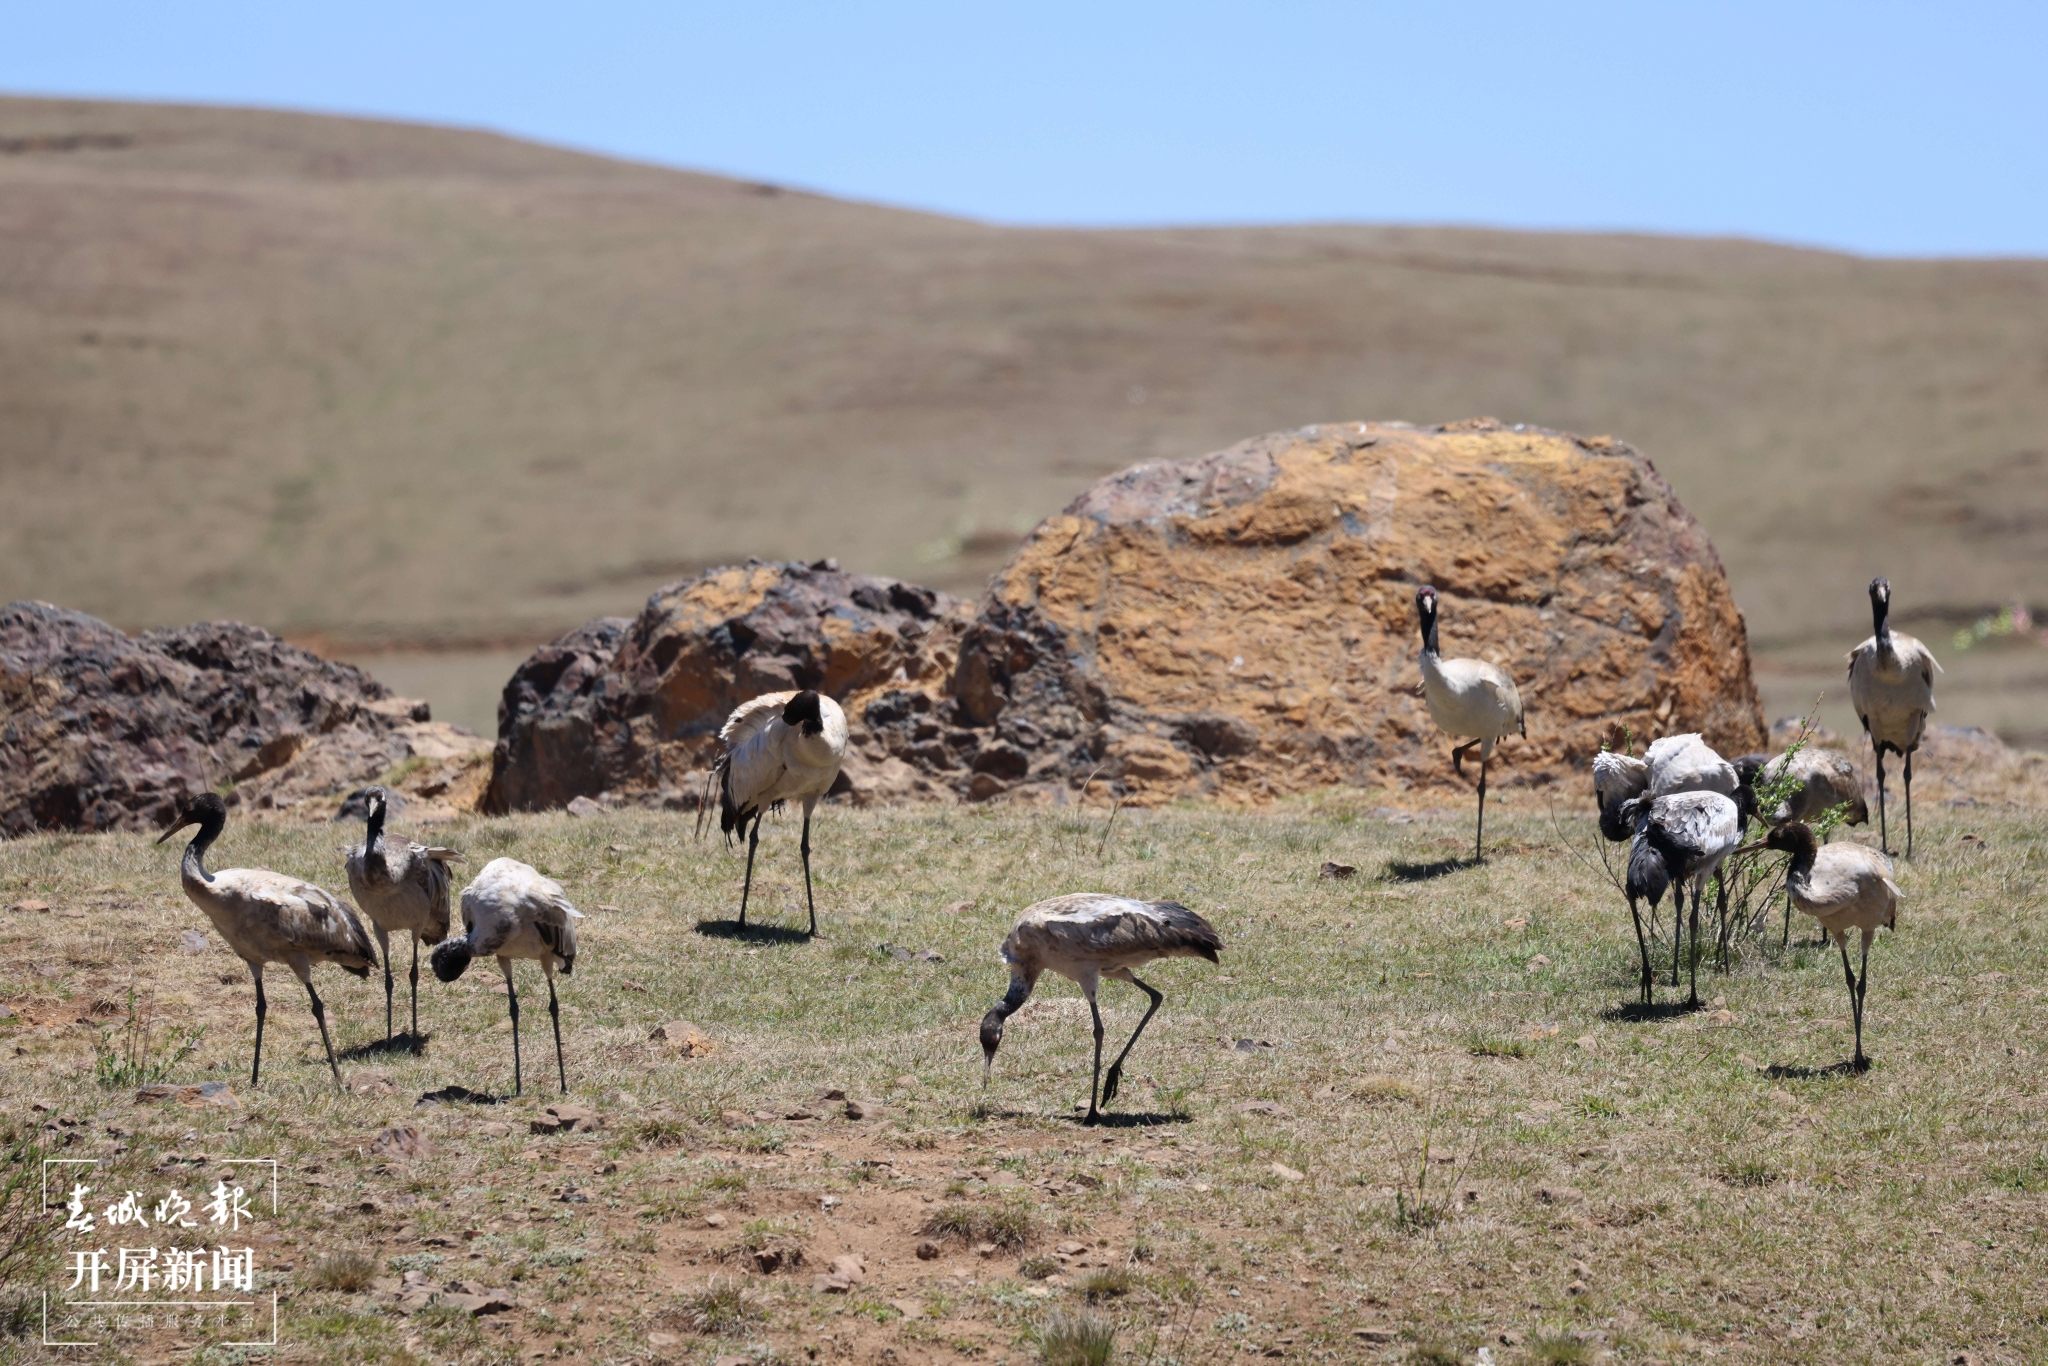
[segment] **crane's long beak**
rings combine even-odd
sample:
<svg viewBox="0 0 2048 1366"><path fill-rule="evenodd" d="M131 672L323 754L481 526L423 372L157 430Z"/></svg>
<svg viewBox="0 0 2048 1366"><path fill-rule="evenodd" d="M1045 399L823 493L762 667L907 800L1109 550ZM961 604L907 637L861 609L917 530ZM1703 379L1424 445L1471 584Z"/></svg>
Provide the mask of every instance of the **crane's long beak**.
<svg viewBox="0 0 2048 1366"><path fill-rule="evenodd" d="M155 844L159 845L165 842L181 830L197 822L192 819L184 819L164 831Z"/></svg>
<svg viewBox="0 0 2048 1366"><path fill-rule="evenodd" d="M1766 848L1766 841L1757 841L1740 846L1731 852L1730 857Z"/></svg>

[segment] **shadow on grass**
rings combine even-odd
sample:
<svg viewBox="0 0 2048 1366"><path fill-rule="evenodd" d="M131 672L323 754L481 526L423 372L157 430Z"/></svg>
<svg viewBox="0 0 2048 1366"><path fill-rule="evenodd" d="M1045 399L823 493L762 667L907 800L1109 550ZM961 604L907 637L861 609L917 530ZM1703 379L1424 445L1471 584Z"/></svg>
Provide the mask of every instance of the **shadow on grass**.
<svg viewBox="0 0 2048 1366"><path fill-rule="evenodd" d="M1099 1112L1093 1125L1086 1124L1083 1116L1076 1116L1073 1121L1077 1126L1101 1129L1126 1129L1192 1123L1192 1116L1188 1114L1169 1114L1158 1112L1125 1112L1105 1113Z"/></svg>
<svg viewBox="0 0 2048 1366"><path fill-rule="evenodd" d="M1479 866L1481 860L1465 858L1453 858L1421 863L1390 861L1386 866L1385 880L1404 882L1419 882L1433 880L1467 868Z"/></svg>
<svg viewBox="0 0 2048 1366"><path fill-rule="evenodd" d="M1600 1018L1609 1023L1633 1023L1652 1022L1676 1018L1697 1012L1706 1008L1704 1003L1687 1001L1654 1002L1647 1005L1640 1002L1630 1002L1614 1006L1602 1012Z"/></svg>
<svg viewBox="0 0 2048 1366"><path fill-rule="evenodd" d="M1772 1064L1763 1069L1763 1074L1772 1079L1786 1079L1805 1080L1853 1077L1861 1074L1851 1059L1835 1064L1819 1068L1800 1065ZM1863 1070L1868 1070L1868 1062Z"/></svg>
<svg viewBox="0 0 2048 1366"><path fill-rule="evenodd" d="M416 1106L464 1103L468 1104L491 1105L500 1103L509 1098L471 1091L462 1085L457 1084L422 1094L416 1102Z"/></svg>
<svg viewBox="0 0 2048 1366"><path fill-rule="evenodd" d="M402 1054L415 1055L422 1054L431 1034L425 1033L415 1036L408 1031L399 1033L388 1039L378 1039L338 1051L337 1056L341 1060L359 1061L370 1058Z"/></svg>
<svg viewBox="0 0 2048 1366"><path fill-rule="evenodd" d="M697 933L707 937L765 944L809 943L812 937L807 930L792 929L774 925L752 924L742 925L736 920L699 920L695 927Z"/></svg>

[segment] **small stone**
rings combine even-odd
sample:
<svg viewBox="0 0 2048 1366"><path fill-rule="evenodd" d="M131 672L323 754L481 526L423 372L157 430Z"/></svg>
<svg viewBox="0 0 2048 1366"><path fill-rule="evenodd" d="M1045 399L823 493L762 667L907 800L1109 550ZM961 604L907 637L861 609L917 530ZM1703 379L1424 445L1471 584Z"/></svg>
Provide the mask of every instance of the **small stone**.
<svg viewBox="0 0 2048 1366"><path fill-rule="evenodd" d="M1276 1161L1271 1164L1271 1171L1283 1180L1291 1183L1301 1181L1306 1178L1303 1172Z"/></svg>
<svg viewBox="0 0 2048 1366"><path fill-rule="evenodd" d="M865 1280L866 1271L863 1259L855 1254L844 1254L833 1259L829 1267L829 1273L833 1276L843 1278L850 1284L857 1284Z"/></svg>
<svg viewBox="0 0 2048 1366"><path fill-rule="evenodd" d="M487 1137L503 1137L511 1134L511 1125L494 1121L485 1123L479 1126L478 1132Z"/></svg>
<svg viewBox="0 0 2048 1366"><path fill-rule="evenodd" d="M370 1145L371 1152L379 1157L409 1159L431 1155L434 1150L433 1144L418 1128L408 1125L393 1125L383 1129Z"/></svg>
<svg viewBox="0 0 2048 1366"><path fill-rule="evenodd" d="M1353 877L1357 870L1355 866L1327 860L1321 866L1318 877L1323 880L1344 880Z"/></svg>
<svg viewBox="0 0 2048 1366"><path fill-rule="evenodd" d="M1576 1047L1586 1051L1594 1051L1597 1047L1597 1041L1594 1035L1582 1035L1574 1041Z"/></svg>
<svg viewBox="0 0 2048 1366"><path fill-rule="evenodd" d="M205 935L195 930L188 929L181 932L179 939L180 950L187 954L202 954L208 952L211 946Z"/></svg>
<svg viewBox="0 0 2048 1366"><path fill-rule="evenodd" d="M32 914L47 914L51 908L48 902L37 899L27 899L12 904L10 910L15 913Z"/></svg>
<svg viewBox="0 0 2048 1366"><path fill-rule="evenodd" d="M543 1115L530 1121L530 1132L537 1134L551 1134L567 1132L590 1132L602 1127L602 1117L586 1107L569 1104L549 1105Z"/></svg>
<svg viewBox="0 0 2048 1366"><path fill-rule="evenodd" d="M1583 1192L1578 1188L1566 1185L1552 1187L1548 1186L1539 1188L1536 1194L1538 1200L1546 1204L1559 1205L1581 1202L1584 1198Z"/></svg>
<svg viewBox="0 0 2048 1366"><path fill-rule="evenodd" d="M1582 1281L1575 1280L1566 1286L1566 1294L1575 1297L1586 1295L1589 1287Z"/></svg>
<svg viewBox="0 0 2048 1366"><path fill-rule="evenodd" d="M1705 1023L1711 1027L1724 1027L1736 1024L1739 1018L1733 1011L1723 1008L1712 1011L1706 1018Z"/></svg>
<svg viewBox="0 0 2048 1366"><path fill-rule="evenodd" d="M847 1093L843 1088L835 1086L828 1086L820 1088L813 1098L821 1102L832 1102L843 1101L847 1099Z"/></svg>
<svg viewBox="0 0 2048 1366"><path fill-rule="evenodd" d="M813 1290L819 1293L832 1294L847 1294L851 1287L851 1282L843 1277L827 1274L820 1274L813 1277Z"/></svg>
<svg viewBox="0 0 2048 1366"><path fill-rule="evenodd" d="M686 1020L675 1020L656 1026L648 1036L650 1041L665 1043L683 1057L689 1058L708 1056L717 1051L717 1044L697 1026Z"/></svg>
<svg viewBox="0 0 2048 1366"><path fill-rule="evenodd" d="M917 1243L915 1249L916 1256L921 1260L929 1261L938 1258L942 1250L939 1243L931 1239L924 1239Z"/></svg>
<svg viewBox="0 0 2048 1366"><path fill-rule="evenodd" d="M715 1212L704 1216L704 1224L708 1227L714 1229L722 1229L727 1227L729 1220L725 1214Z"/></svg>
<svg viewBox="0 0 2048 1366"><path fill-rule="evenodd" d="M1521 1331L1511 1329L1502 1331L1498 1336L1499 1344L1506 1346L1519 1346L1525 1341L1525 1336Z"/></svg>
<svg viewBox="0 0 2048 1366"><path fill-rule="evenodd" d="M884 1112L884 1107L872 1100L849 1099L845 1104L844 1113L847 1119L857 1121L879 1118Z"/></svg>
<svg viewBox="0 0 2048 1366"><path fill-rule="evenodd" d="M1353 1335L1366 1342L1376 1344L1385 1344L1395 1342L1397 1335L1393 1329L1378 1327L1361 1327L1353 1330Z"/></svg>
<svg viewBox="0 0 2048 1366"><path fill-rule="evenodd" d="M918 1085L918 1079L913 1075L906 1074L895 1078L892 1084L895 1088L904 1090L913 1089Z"/></svg>
<svg viewBox="0 0 2048 1366"><path fill-rule="evenodd" d="M566 814L576 818L586 818L604 814L605 809L602 805L586 796L579 796L572 799L565 808Z"/></svg>
<svg viewBox="0 0 2048 1366"><path fill-rule="evenodd" d="M1531 958L1525 965L1525 971L1532 972L1540 971L1550 965L1550 959L1545 955L1539 953Z"/></svg>
<svg viewBox="0 0 2048 1366"><path fill-rule="evenodd" d="M676 1335L660 1331L653 1331L648 1334L646 1340L649 1345L659 1349L664 1349L680 1345L683 1340Z"/></svg>
<svg viewBox="0 0 2048 1366"><path fill-rule="evenodd" d="M785 1110L782 1115L783 1120L794 1122L814 1120L818 1117L817 1113L800 1105Z"/></svg>
<svg viewBox="0 0 2048 1366"><path fill-rule="evenodd" d="M1275 1102L1269 1101L1253 1101L1240 1103L1232 1107L1232 1112L1245 1115L1258 1115L1282 1119L1291 1117L1289 1111Z"/></svg>
<svg viewBox="0 0 2048 1366"><path fill-rule="evenodd" d="M942 964L946 961L944 956L933 950L925 949L917 952L912 956L918 961L933 965Z"/></svg>
<svg viewBox="0 0 2048 1366"><path fill-rule="evenodd" d="M991 1242L982 1242L974 1246L973 1251L977 1256L985 1259L993 1257L997 1251L996 1245Z"/></svg>
<svg viewBox="0 0 2048 1366"><path fill-rule="evenodd" d="M956 915L971 910L975 905L974 901L961 900L949 903L940 909L942 914Z"/></svg>

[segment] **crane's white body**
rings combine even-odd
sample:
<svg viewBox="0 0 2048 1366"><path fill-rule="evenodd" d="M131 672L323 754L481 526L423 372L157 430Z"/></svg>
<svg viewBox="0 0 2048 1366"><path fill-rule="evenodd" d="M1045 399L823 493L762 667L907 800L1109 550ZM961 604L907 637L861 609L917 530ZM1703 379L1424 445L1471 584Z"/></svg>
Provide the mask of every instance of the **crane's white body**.
<svg viewBox="0 0 2048 1366"><path fill-rule="evenodd" d="M1733 798L1740 781L1733 765L1709 746L1697 732L1659 738L1648 746L1645 757L1649 773L1648 792L1653 798L1688 792L1712 792Z"/></svg>
<svg viewBox="0 0 2048 1366"><path fill-rule="evenodd" d="M586 917L568 900L562 886L525 863L507 857L490 861L461 893L460 904L468 950L472 957L492 956L500 960L509 982L511 961L528 960L539 962L551 980L557 966L566 974L571 973L577 952L575 921Z"/></svg>
<svg viewBox="0 0 2048 1366"><path fill-rule="evenodd" d="M849 731L843 710L830 697L819 696L821 732L813 736L783 720L782 711L797 694L785 691L756 698L735 709L717 736L726 757L730 801L741 812L765 811L785 802L801 802L807 815L835 783L848 747Z"/></svg>
<svg viewBox="0 0 2048 1366"><path fill-rule="evenodd" d="M1097 1091L1106 1106L1116 1095L1125 1058L1164 997L1134 975L1135 969L1162 958L1199 957L1215 963L1224 944L1214 928L1200 915L1175 902L1153 902L1093 892L1051 898L1024 908L1000 947L1000 955L1012 975L1006 997L985 1015L979 1033L989 1071L1002 1037L1004 1021L1026 1002L1043 972L1052 971L1075 982L1089 1004L1094 1034L1094 1066L1086 1123L1098 1120ZM1147 1011L1105 1076L1101 1061L1103 1027L1097 998L1103 978L1125 981L1143 991L1151 1001Z"/></svg>
<svg viewBox="0 0 2048 1366"><path fill-rule="evenodd" d="M1424 695L1431 717L1447 735L1479 741L1482 760L1489 758L1499 740L1523 729L1524 709L1515 683L1506 671L1486 661L1459 658L1443 659L1426 649L1420 661Z"/></svg>
<svg viewBox="0 0 2048 1366"><path fill-rule="evenodd" d="M547 982L561 1090L568 1093L554 974L558 966L565 975L572 973L577 953L576 921L584 918L559 884L525 863L506 857L488 862L460 898L465 935L440 944L430 959L435 975L444 982L455 981L475 957L495 956L504 976L513 1037L516 1095L523 1089L519 1032L519 1008L511 964L518 959L539 962Z"/></svg>
<svg viewBox="0 0 2048 1366"><path fill-rule="evenodd" d="M1593 757L1592 768L1597 803L1602 810L1644 794L1649 789L1650 773L1649 766L1644 760L1616 751L1602 750Z"/></svg>
<svg viewBox="0 0 2048 1366"><path fill-rule="evenodd" d="M1932 677L1942 669L1927 647L1914 637L1887 629L1882 636L1873 635L1857 646L1848 656L1848 682L1852 706L1874 743L1904 754L1916 749L1923 736L1928 717L1936 710Z"/></svg>

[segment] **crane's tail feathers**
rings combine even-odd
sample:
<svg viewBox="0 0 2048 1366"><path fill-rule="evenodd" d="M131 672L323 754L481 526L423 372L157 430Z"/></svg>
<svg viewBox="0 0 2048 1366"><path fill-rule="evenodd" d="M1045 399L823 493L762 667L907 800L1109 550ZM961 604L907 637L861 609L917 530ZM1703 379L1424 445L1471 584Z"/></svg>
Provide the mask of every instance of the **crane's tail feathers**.
<svg viewBox="0 0 2048 1366"><path fill-rule="evenodd" d="M467 863L466 856L459 851L450 848L435 846L426 848L426 858L438 863L445 863L454 862Z"/></svg>
<svg viewBox="0 0 2048 1366"><path fill-rule="evenodd" d="M1166 922L1168 947L1191 956L1199 956L1213 963L1220 962L1218 955L1225 945L1216 929L1202 916L1177 902L1162 901L1148 903Z"/></svg>

